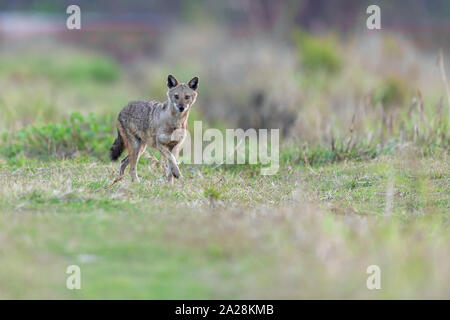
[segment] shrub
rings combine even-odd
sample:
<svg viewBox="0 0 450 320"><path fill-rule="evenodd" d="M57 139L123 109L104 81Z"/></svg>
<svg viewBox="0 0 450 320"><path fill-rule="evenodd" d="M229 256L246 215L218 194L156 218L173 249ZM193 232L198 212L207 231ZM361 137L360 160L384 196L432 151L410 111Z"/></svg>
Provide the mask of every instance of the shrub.
<svg viewBox="0 0 450 320"><path fill-rule="evenodd" d="M402 105L405 101L408 91L407 86L402 79L394 76L390 76L385 79L382 82L375 90L372 97L372 103L374 106L380 103L385 107Z"/></svg>
<svg viewBox="0 0 450 320"><path fill-rule="evenodd" d="M78 112L74 112L70 116L69 120L64 119L61 123L49 123L41 125L30 125L12 133L4 133L1 139L0 154L8 159L13 163L17 162L13 159L20 159L24 157L45 160L63 158L71 158L78 154L88 155L101 159L107 160L108 150L112 143L114 138L114 134L111 117L99 118L95 118L92 114L85 118Z"/></svg>
<svg viewBox="0 0 450 320"><path fill-rule="evenodd" d="M338 45L334 37L330 36L324 37L315 37L301 30L296 30L293 35L294 42L297 48L300 60L304 68L308 71L324 71L332 74L337 72L341 68L342 60L339 54L339 50Z"/></svg>

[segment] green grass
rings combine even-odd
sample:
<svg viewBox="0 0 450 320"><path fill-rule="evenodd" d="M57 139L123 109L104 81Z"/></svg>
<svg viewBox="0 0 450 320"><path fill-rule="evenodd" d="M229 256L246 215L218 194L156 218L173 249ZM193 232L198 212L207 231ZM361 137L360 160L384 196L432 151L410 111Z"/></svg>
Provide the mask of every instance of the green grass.
<svg viewBox="0 0 450 320"><path fill-rule="evenodd" d="M335 204L337 209L343 206L349 208L359 214L365 214L382 215L386 208L386 191L390 182L393 186L392 195L393 208L391 213L402 218L413 218L429 214L434 214L440 216L444 219L448 218L450 192L446 187L450 180L450 174L448 170L448 166L441 161L436 161L429 159L418 161L413 168L405 168L404 159L395 161L378 160L368 163L350 163L335 165L317 169L314 173L309 173L306 183L317 192L317 199L326 199L328 203Z"/></svg>
<svg viewBox="0 0 450 320"><path fill-rule="evenodd" d="M450 182L448 124L448 109L439 89L418 95L415 104L408 108L412 94L404 76L369 72L330 37L316 38L305 33L296 33L294 39L302 73L292 64L292 77L271 88L275 96L290 97L301 121L290 142L283 145L280 151L280 171L274 176L260 176L261 165L181 166L184 178L173 185L166 184L160 165L152 159L141 159L138 169L141 183L131 183L129 177L111 186L120 165L107 162L108 150L115 136L114 120L121 108L132 99L165 99L164 77L175 68L180 79L209 73L201 60L175 66L157 61L148 65L121 66L107 57L73 49L14 54L6 50L0 57L0 109L0 264L0 298L137 298L141 299L250 298L450 298L449 214L450 210ZM244 95L256 89L241 82L238 88L227 83L234 76L226 74L226 82L204 81L199 90L199 100L190 116L189 122L203 119L202 110L238 105L238 117L250 113ZM82 290L66 290L66 268L73 263L81 267ZM373 263L381 267L381 290L370 291L366 287L366 268ZM220 129L236 127L212 113L208 116ZM360 97L367 97L367 106L353 110L360 102ZM295 92L288 95L282 89L292 82ZM429 82L430 87L441 88L441 82Z"/></svg>
<svg viewBox="0 0 450 320"><path fill-rule="evenodd" d="M251 168L237 170L192 166L182 166L185 179L173 185L166 184L159 166L147 160L141 161L139 171L142 183L131 183L128 178L110 187L118 166L78 159L33 164L20 167L5 165L0 169L2 184L0 188L0 256L7 257L0 266L0 298L136 298L140 299L211 298L448 298L449 262L449 169L445 156L441 159L411 159L387 157L366 162L344 162L312 169L301 166L293 168L283 167L278 175L266 177L255 174ZM378 264L382 271L382 290L370 291L365 287L367 265ZM82 274L82 290L65 289L66 267L72 264L80 265ZM385 213L388 180L393 179L392 212Z"/></svg>
<svg viewBox="0 0 450 320"><path fill-rule="evenodd" d="M31 55L27 54L2 56L0 60L0 77L6 77L18 79L24 81L30 79L53 79L53 81L76 83L88 81L89 82L111 83L115 81L119 78L121 70L115 61L107 56L84 53L65 52L63 51L55 58L54 53L42 55Z"/></svg>

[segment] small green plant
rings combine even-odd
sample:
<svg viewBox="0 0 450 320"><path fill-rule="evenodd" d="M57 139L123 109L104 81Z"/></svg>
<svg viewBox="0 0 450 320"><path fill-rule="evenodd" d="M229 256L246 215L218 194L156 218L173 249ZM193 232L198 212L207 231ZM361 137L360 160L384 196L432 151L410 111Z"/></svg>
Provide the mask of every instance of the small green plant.
<svg viewBox="0 0 450 320"><path fill-rule="evenodd" d="M402 79L394 76L390 76L385 79L382 82L375 90L372 97L372 103L374 106L380 103L386 108L393 106L400 106L405 102L408 90L407 86Z"/></svg>
<svg viewBox="0 0 450 320"><path fill-rule="evenodd" d="M293 35L293 39L296 46L299 57L302 64L305 69L310 72L320 71L324 71L331 74L336 73L341 68L342 60L339 54L339 50L337 42L334 37L330 36L324 37L315 37L306 32L300 30L296 30Z"/></svg>
<svg viewBox="0 0 450 320"><path fill-rule="evenodd" d="M212 200L216 200L220 199L220 192L215 189L215 188L211 186L205 189L204 190L204 196L209 199Z"/></svg>

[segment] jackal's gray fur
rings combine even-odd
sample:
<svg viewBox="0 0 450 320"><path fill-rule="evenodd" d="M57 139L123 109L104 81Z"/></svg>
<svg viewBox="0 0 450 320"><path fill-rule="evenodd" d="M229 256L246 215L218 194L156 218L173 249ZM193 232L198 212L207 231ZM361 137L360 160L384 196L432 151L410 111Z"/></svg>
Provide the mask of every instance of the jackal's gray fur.
<svg viewBox="0 0 450 320"><path fill-rule="evenodd" d="M121 161L120 175L115 181L122 179L126 168L130 163L130 174L133 181L139 181L136 169L137 162L147 146L153 147L159 150L166 163L166 176L169 181L173 181L173 177L178 178L182 177L178 167L176 158L186 135L187 121L190 109L197 97L198 79L196 76L187 83L189 84L179 83L172 75L168 75L167 85L169 89L167 93L168 99L166 102L150 101L137 101L131 102L119 113L117 125L118 131L118 136L111 147L110 156L113 161L117 160L125 148L128 150L128 155Z"/></svg>

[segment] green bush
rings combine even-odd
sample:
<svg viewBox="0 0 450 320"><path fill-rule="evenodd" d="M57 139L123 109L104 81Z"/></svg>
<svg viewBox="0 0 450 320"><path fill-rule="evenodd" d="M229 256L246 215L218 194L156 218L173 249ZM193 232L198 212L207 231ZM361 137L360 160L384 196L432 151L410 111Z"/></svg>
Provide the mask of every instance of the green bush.
<svg viewBox="0 0 450 320"><path fill-rule="evenodd" d="M390 76L385 79L382 82L375 90L372 96L372 103L374 106L380 103L385 107L402 105L405 101L407 94L408 90L407 86L403 80L394 76Z"/></svg>
<svg viewBox="0 0 450 320"><path fill-rule="evenodd" d="M324 71L332 74L337 72L341 68L342 62L339 52L339 48L337 42L334 37L330 36L326 37L316 37L300 30L296 30L293 35L293 39L297 49L299 57L303 67L308 71Z"/></svg>
<svg viewBox="0 0 450 320"><path fill-rule="evenodd" d="M6 157L11 162L20 164L20 159L25 158L35 158L41 160L46 160L62 158L71 158L77 155L83 155L92 156L102 160L106 160L108 155L108 151L115 137L115 133L113 127L113 122L110 117L100 118L95 118L92 114L85 118L79 112L73 112L68 120L64 119L61 123L49 123L41 125L31 125L12 133L3 133L1 140L0 155Z"/></svg>

